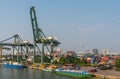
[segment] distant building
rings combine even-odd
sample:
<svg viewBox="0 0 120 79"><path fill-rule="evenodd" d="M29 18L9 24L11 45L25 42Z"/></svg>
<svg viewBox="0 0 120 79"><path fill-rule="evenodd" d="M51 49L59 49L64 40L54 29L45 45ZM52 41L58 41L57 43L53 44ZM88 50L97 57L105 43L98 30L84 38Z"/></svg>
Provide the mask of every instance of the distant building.
<svg viewBox="0 0 120 79"><path fill-rule="evenodd" d="M75 51L68 51L65 53L65 57L70 56L78 57L77 56L77 55Z"/></svg>
<svg viewBox="0 0 120 79"><path fill-rule="evenodd" d="M92 49L92 53L96 55L98 54L98 49Z"/></svg>
<svg viewBox="0 0 120 79"><path fill-rule="evenodd" d="M103 55L110 55L109 49L105 49L102 51Z"/></svg>

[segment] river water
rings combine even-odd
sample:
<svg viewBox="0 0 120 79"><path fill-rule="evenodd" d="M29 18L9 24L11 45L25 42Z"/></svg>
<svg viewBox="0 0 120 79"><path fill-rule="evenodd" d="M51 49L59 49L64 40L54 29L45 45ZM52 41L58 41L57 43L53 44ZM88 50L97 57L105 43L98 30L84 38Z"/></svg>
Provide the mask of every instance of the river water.
<svg viewBox="0 0 120 79"><path fill-rule="evenodd" d="M55 73L45 72L40 71L42 70L30 69L26 69L28 68L24 69L12 69L0 67L0 79L75 79L73 78L64 76L56 75Z"/></svg>

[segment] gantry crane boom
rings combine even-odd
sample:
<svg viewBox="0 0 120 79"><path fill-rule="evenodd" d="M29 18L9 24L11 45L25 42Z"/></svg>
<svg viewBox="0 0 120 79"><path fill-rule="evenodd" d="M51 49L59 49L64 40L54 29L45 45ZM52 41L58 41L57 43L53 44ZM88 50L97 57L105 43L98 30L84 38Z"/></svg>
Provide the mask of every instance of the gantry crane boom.
<svg viewBox="0 0 120 79"><path fill-rule="evenodd" d="M39 29L38 26L36 14L35 7L31 7L30 10L30 14L32 26L33 33L34 41L37 43L42 43L43 38L44 39L46 39L46 45L47 44L50 44L52 42L48 39L45 38L47 37L46 36L40 27ZM53 44L56 45L60 44L61 43L56 40L53 40Z"/></svg>
<svg viewBox="0 0 120 79"><path fill-rule="evenodd" d="M34 7L31 7L30 12L31 21L32 25L33 32L34 40L36 43L41 43L41 39L46 38L45 34L42 32L42 29L38 28L37 17L36 16L36 12Z"/></svg>
<svg viewBox="0 0 120 79"><path fill-rule="evenodd" d="M43 56L42 56L44 53L44 46L47 48L48 52L52 53L53 51L53 46L59 46L57 45L61 43L59 42L52 37L50 39L46 37L42 30L43 29L38 28L38 26L36 14L35 7L31 7L30 10L30 14L32 26L33 33L34 41L34 55L36 51L37 44L40 44L41 42L42 46L42 51L40 51L41 55L41 63L43 63L43 58L42 60ZM49 45L51 46L51 51L48 50L50 49L46 46ZM34 64L34 59L33 62Z"/></svg>
<svg viewBox="0 0 120 79"><path fill-rule="evenodd" d="M32 26L33 34L35 47L36 46L38 45L35 43L42 43L42 40L46 38L46 37L41 28L38 28L38 26L36 14L35 7L34 6L30 8L30 14ZM50 52L47 46L46 47L49 52ZM41 52L41 51L40 50L40 52Z"/></svg>

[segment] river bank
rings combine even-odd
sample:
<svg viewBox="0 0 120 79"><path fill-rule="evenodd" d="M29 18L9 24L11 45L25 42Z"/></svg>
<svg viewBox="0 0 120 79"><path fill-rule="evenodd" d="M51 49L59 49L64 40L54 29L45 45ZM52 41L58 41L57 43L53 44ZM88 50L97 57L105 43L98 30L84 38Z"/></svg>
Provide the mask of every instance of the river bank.
<svg viewBox="0 0 120 79"><path fill-rule="evenodd" d="M97 69L97 72L93 72L94 76L95 74L98 79L100 79L98 78L109 79L120 79L120 71L116 71L113 67L113 69L105 70L101 70L95 67L82 67L80 68L84 70L88 70L88 71L93 69ZM95 78L94 77L94 79L95 79Z"/></svg>
<svg viewBox="0 0 120 79"><path fill-rule="evenodd" d="M95 75L97 77L90 78L93 79L101 79L99 78L106 79L120 79L120 71L116 71L113 67L113 69L103 70L101 70L96 67L86 67L82 66L84 67L80 67L80 70L85 70L90 72L91 70L97 69L96 70L98 71L96 72L92 72L91 73ZM33 68L39 70L39 68L35 67L37 68Z"/></svg>

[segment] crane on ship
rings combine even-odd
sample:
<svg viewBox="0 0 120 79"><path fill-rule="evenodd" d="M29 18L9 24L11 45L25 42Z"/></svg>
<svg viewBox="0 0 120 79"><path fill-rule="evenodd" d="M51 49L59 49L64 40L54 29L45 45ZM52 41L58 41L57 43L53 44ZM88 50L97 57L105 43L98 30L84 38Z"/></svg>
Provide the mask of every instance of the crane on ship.
<svg viewBox="0 0 120 79"><path fill-rule="evenodd" d="M46 36L42 30L42 29L38 27L37 19L36 14L35 7L34 6L30 8L30 14L32 26L33 35L34 41L34 54L35 56L36 48L38 48L38 49L41 54L41 64L43 64L43 60L44 50L45 46L47 49L49 53L50 51L50 58L52 61L52 56L51 55L53 52L53 47L56 46L57 46L61 43L57 41L53 36L49 37L46 37ZM42 45L42 49L40 50L39 46L37 45L41 44ZM52 49L49 50L48 46L46 45L50 45L50 48ZM34 59L33 62L34 64Z"/></svg>

